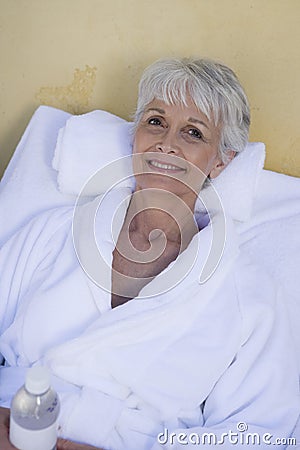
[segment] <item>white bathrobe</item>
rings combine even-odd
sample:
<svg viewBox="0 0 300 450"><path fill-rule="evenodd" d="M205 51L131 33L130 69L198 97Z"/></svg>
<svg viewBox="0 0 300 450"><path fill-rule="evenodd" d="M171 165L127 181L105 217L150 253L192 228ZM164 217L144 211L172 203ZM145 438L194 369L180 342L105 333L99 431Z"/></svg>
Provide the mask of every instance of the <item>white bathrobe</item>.
<svg viewBox="0 0 300 450"><path fill-rule="evenodd" d="M73 208L61 208L47 212L33 220L6 243L1 251L0 326L0 350L6 361L6 366L0 369L0 402L7 406L16 388L23 382L24 370L34 364L46 364L52 369L54 386L61 396L60 433L64 437L112 450L141 450L195 448L196 437L201 440L205 433L211 433L211 438L223 442L223 448L243 448L241 442L247 433L257 433L257 443L249 448L268 448L278 439L287 438L292 432L299 414L299 395L298 370L280 286L247 258L240 250L234 222L226 218L226 238L222 256L212 275L204 283L199 281L211 249L213 228L222 219L217 213L208 225L195 236L187 249L166 269L143 289L138 297L115 309L111 309L109 292L110 272L114 244L111 232L111 220L121 200L128 196L128 189L114 189L96 209L95 232L104 270L96 284L84 264L80 265L78 260L91 243L82 226L82 241L75 251L71 232ZM83 217L95 210L95 201L82 206ZM207 442L200 448L212 448ZM278 444L275 448L286 448Z"/></svg>

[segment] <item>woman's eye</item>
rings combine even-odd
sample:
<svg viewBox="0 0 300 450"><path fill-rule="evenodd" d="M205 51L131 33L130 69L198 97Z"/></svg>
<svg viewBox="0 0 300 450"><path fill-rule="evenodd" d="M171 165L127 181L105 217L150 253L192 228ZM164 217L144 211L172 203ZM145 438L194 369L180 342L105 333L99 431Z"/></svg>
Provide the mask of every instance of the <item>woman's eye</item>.
<svg viewBox="0 0 300 450"><path fill-rule="evenodd" d="M155 117L153 118L148 119L148 124L158 126L162 124L161 120L158 118Z"/></svg>
<svg viewBox="0 0 300 450"><path fill-rule="evenodd" d="M188 130L188 134L192 137L196 138L197 139L202 139L203 137L202 133L197 129L192 128Z"/></svg>

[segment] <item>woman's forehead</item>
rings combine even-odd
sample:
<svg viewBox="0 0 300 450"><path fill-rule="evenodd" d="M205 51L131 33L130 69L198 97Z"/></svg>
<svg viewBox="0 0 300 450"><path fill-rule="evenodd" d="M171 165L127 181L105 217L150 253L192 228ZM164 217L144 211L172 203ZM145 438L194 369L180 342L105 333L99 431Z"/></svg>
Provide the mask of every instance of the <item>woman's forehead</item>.
<svg viewBox="0 0 300 450"><path fill-rule="evenodd" d="M175 114L185 116L188 118L194 119L194 121L200 120L201 121L210 122L210 118L202 111L200 110L190 96L187 96L185 104L181 102L167 102L163 99L155 98L147 105L144 111L145 113L152 112L157 112L164 115L173 115Z"/></svg>

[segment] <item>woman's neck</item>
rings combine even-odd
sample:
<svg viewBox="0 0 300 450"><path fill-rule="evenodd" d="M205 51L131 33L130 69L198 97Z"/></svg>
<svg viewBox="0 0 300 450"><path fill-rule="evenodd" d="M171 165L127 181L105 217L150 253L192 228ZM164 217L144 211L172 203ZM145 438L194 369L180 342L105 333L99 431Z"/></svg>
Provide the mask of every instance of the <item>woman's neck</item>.
<svg viewBox="0 0 300 450"><path fill-rule="evenodd" d="M126 219L130 233L138 233L146 240L154 240L164 234L166 240L171 243L183 245L186 247L194 235L198 232L198 228L194 218L193 210L182 200L170 192L148 189L134 192L127 213Z"/></svg>

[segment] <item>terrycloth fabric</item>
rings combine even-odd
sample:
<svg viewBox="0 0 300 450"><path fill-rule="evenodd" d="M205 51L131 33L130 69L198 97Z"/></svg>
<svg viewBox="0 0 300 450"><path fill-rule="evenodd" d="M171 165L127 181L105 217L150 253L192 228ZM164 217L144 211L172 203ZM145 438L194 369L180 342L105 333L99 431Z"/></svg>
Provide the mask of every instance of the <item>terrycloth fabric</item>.
<svg viewBox="0 0 300 450"><path fill-rule="evenodd" d="M26 227L3 247L0 265L5 282L0 296L8 301L1 303L0 317L8 318L1 325L0 349L10 365L21 367L42 362L48 364L56 376L55 383L62 397L61 432L63 436L115 450L169 448L157 442L157 435L167 429L171 432L183 430L201 434L205 432L216 433L219 439L222 433L236 431L238 422L247 422L250 431L286 437L292 432L299 412L298 375L280 290L261 269L252 265L244 254L238 252L238 240L233 223L228 217L226 243L222 259L212 277L205 284L199 284L199 276L210 248L212 224L202 230L173 265L184 266L186 259L191 266L189 274L164 294L137 298L118 308L110 310L110 293L96 287L79 265L72 242L70 207L45 213ZM113 190L100 205L95 222L95 232L100 251L109 263L114 245L109 221L102 218L112 216L121 200L127 197L128 190ZM7 402L11 394L1 382L0 395ZM7 372L13 373L9 367L0 370L0 381L8 378ZM158 277L143 289L151 293L151 286L161 283ZM163 272L174 282L171 266ZM85 212L90 207L94 210L96 200L83 206ZM16 257L22 251L22 259ZM290 380L286 384L286 372Z"/></svg>
<svg viewBox="0 0 300 450"><path fill-rule="evenodd" d="M290 310L299 349L300 362L300 333L298 325L300 318L298 297L300 297L297 269L299 265L299 250L300 241L298 236L300 197L300 183L299 179L260 169L264 155L263 144L249 144L245 152L235 158L223 173L213 183L227 210L227 213L238 220L252 216L240 228L242 238L255 261L262 261L271 273L280 279L287 292L287 303ZM98 163L92 157L98 147L98 142L92 138L99 135L97 130L103 130L100 118L109 124L109 129L115 132L121 127L122 132L128 133L126 122L100 110L81 116L74 116L53 108L42 106L37 109L24 134L0 184L0 246L21 227L38 214L58 206L73 205L76 200L75 196L62 193L58 188L57 180L58 172L51 167L55 149L58 169L58 155L66 150L70 153L72 147L67 144L73 141L71 131L76 126L78 130L77 135L79 142L73 147L87 149L87 142L91 143L91 161L96 167ZM63 147L56 142L59 128L67 146ZM76 159L76 167L80 169L80 163L85 166L87 157L80 161L74 152L71 159ZM127 144L120 149L121 154L126 154L129 150L128 141L126 137ZM120 132L118 136L113 142L119 142ZM84 132L87 128L89 132L87 137ZM61 165L64 159L61 154ZM277 237L280 232L280 241Z"/></svg>
<svg viewBox="0 0 300 450"><path fill-rule="evenodd" d="M260 176L263 168L265 157L265 145L262 143L248 143L246 149L235 157L231 162L221 173L217 178L211 180L211 184L203 190L197 203L195 209L200 212L205 211L203 201L209 202L211 196L215 196L215 190L218 194L225 210L234 219L243 222L250 219L255 195Z"/></svg>
<svg viewBox="0 0 300 450"><path fill-rule="evenodd" d="M292 397L294 367L290 360L292 349L285 333L283 303L288 306L300 357L299 307L300 289L297 269L300 265L300 243L298 231L300 224L300 179L258 170L254 201L246 202L252 210L250 220L235 223L241 242L241 249L260 269L254 269L242 256L237 258L229 278L224 281L221 297L216 294L216 302L209 303L196 324L191 324L191 337L183 333L182 347L178 347L181 340L172 343L174 352L167 353L161 358L174 368L171 379L184 368L174 355L177 348L188 354L187 349L197 348L199 337L207 339L192 362L188 361L188 375L196 364L201 364L204 374L217 370L214 360L222 360L224 349L233 355L232 365L226 366L205 404L206 408L181 412L179 418L170 418L157 422L159 412L146 401L131 394L124 399L97 390L93 387L79 388L54 376L55 385L63 397L64 408L61 418L64 433L80 440L79 430L91 436L101 421L103 433L99 439L109 448L141 449L154 447L155 434L168 426L170 433L179 427L197 427L198 433L232 428L235 433L237 420L248 422L253 430L260 419L263 423L259 430L274 430L274 436L282 437L286 435L293 419L297 393ZM71 225L75 197L62 194L57 188L56 173L51 167L57 132L69 116L63 112L43 107L34 117L29 130L25 134L1 184L0 204L2 221L1 232L3 247L0 257L1 282L0 287L1 349L11 367L0 368L0 402L9 406L10 398L23 381L24 368L43 359L49 350L84 333L82 346L97 333L90 325L107 322L108 332L110 312L110 296L98 288L79 266L72 242ZM262 279L265 270L271 274L282 288L273 318L274 307L268 303L266 313L260 309L274 292L268 277ZM141 310L145 300L134 301L120 308L118 314L127 313L119 319L124 324L137 305ZM238 351L233 338L239 326L252 335ZM262 402L254 411L246 393L261 388L258 396ZM157 369L158 381L163 380L170 390L163 372L165 365L156 365L153 357L150 378ZM193 283L202 289L197 280L190 278L191 286L185 291L187 300L194 298ZM280 367L261 367L264 360L278 361L277 350L281 356ZM157 383L148 394L156 402L161 392ZM103 248L109 262L111 243L106 240ZM108 358L109 370L121 373L117 369L117 363ZM133 382L136 390L143 374L139 372ZM128 345L125 354L132 357L135 347ZM270 412L281 415L272 426ZM81 413L89 405L89 423ZM242 185L236 183L231 187L238 192ZM46 184L38 192L39 179ZM256 282L249 285L245 273ZM100 235L103 235L103 224L99 218ZM115 388L121 381L113 378ZM235 178L244 182L248 181L241 176ZM237 296L231 295L234 284ZM198 390L199 400L205 392ZM104 390L113 387L108 382ZM126 370L123 377L131 375ZM231 339L227 349L227 337ZM55 365L54 357L49 363ZM224 317L217 310L224 311ZM233 298L239 299L235 305ZM17 229L16 235L9 239Z"/></svg>
<svg viewBox="0 0 300 450"><path fill-rule="evenodd" d="M78 195L87 181L93 174L113 161L125 156L131 155L132 149L132 134L131 132L132 124L116 116L105 111L97 110L80 116L73 116L69 118L64 127L60 129L59 133L53 161L53 168L58 171L57 179L59 188L62 193L69 194ZM87 195L98 195L104 192L111 187L113 172L116 166L114 166L112 173L108 173L106 177L100 177L96 186L89 189ZM120 180L128 175L126 168L120 164L118 176Z"/></svg>
<svg viewBox="0 0 300 450"><path fill-rule="evenodd" d="M291 437L289 441L289 444L286 448L286 450L299 450L300 448L300 416L299 418L297 424Z"/></svg>
<svg viewBox="0 0 300 450"><path fill-rule="evenodd" d="M20 228L36 215L53 207L74 204L74 198L60 192L57 188L57 173L51 166L59 128L63 127L70 114L50 107L42 106L36 110L21 139L0 183L0 246Z"/></svg>

